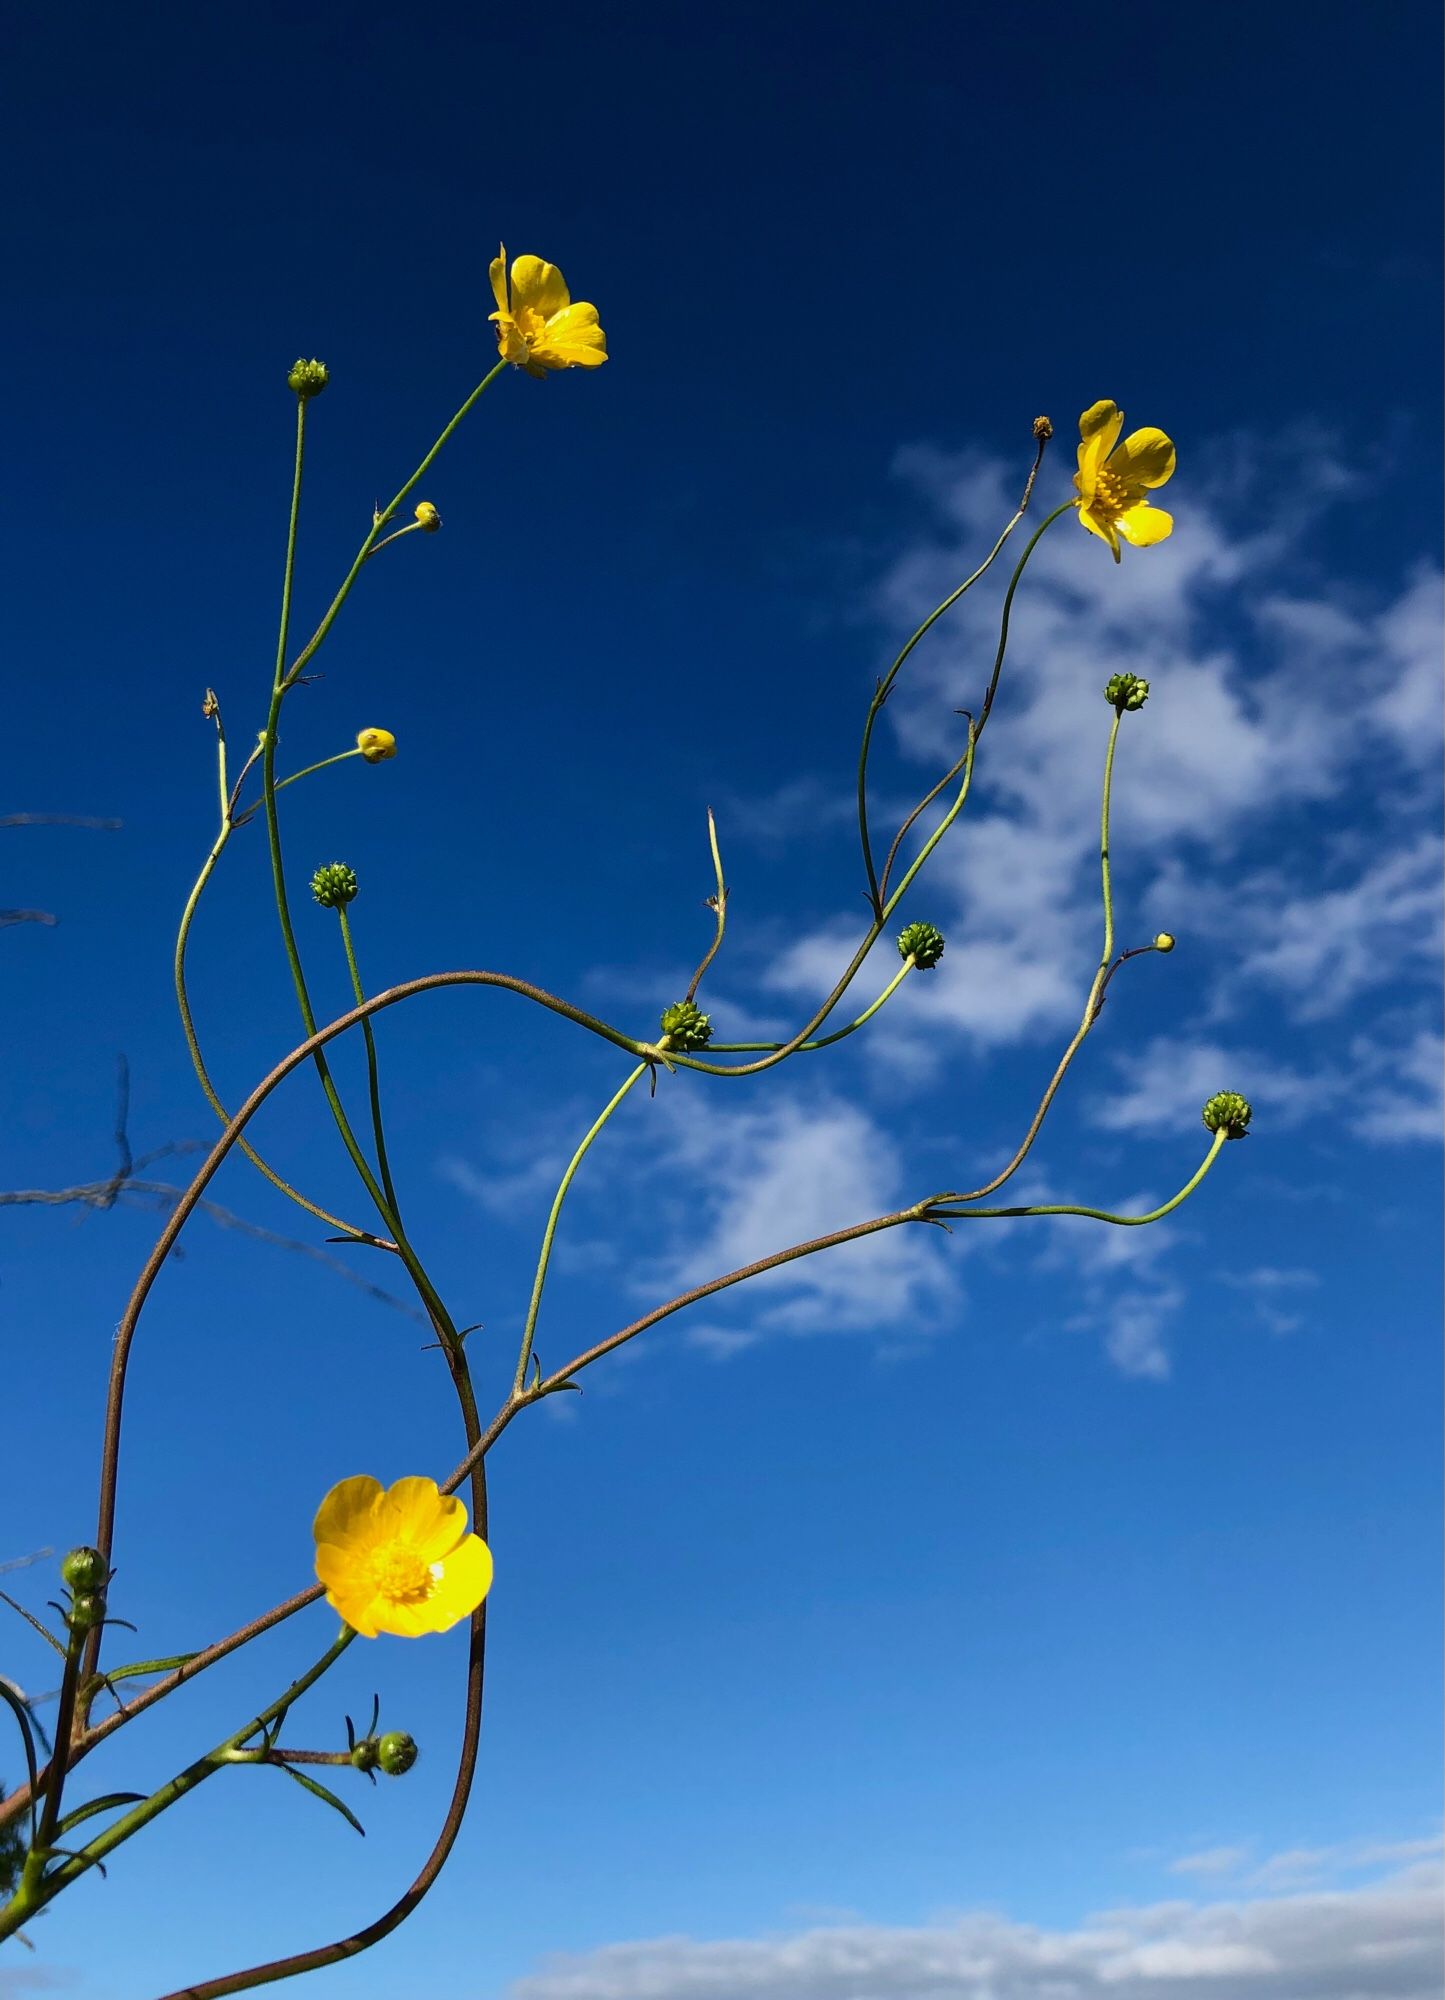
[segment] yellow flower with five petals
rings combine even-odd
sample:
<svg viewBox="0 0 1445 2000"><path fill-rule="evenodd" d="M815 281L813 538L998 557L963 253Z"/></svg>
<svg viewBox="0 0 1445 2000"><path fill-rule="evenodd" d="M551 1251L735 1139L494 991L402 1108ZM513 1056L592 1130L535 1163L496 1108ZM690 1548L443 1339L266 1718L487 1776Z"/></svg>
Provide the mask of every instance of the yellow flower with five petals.
<svg viewBox="0 0 1445 2000"><path fill-rule="evenodd" d="M408 1637L447 1630L474 1611L488 1593L493 1577L492 1556L483 1539L467 1532L467 1508L458 1498L442 1496L434 1480L420 1476L404 1477L385 1490L377 1479L363 1474L342 1480L325 1496L314 1520L316 1572L332 1608L360 1635L373 1638L382 1632Z"/></svg>
<svg viewBox="0 0 1445 2000"><path fill-rule="evenodd" d="M501 358L537 377L558 369L599 366L607 359L606 338L594 305L574 301L558 267L528 254L513 261L508 289L506 249L503 245L488 270L498 310L489 316L496 325Z"/></svg>
<svg viewBox="0 0 1445 2000"><path fill-rule="evenodd" d="M1124 415L1111 400L1095 402L1080 418L1081 441L1074 483L1079 496L1077 504L1081 525L1107 543L1117 563L1120 559L1120 534L1135 547L1148 547L1168 537L1173 527L1172 515L1149 504L1148 493L1168 482L1176 467L1176 449L1166 434L1151 426L1136 431L1118 443Z"/></svg>

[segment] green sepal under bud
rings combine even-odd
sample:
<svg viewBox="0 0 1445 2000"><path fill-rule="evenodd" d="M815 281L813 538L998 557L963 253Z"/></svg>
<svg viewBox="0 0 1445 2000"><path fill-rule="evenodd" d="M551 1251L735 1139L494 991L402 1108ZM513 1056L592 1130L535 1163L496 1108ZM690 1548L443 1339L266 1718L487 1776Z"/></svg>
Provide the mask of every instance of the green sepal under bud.
<svg viewBox="0 0 1445 2000"><path fill-rule="evenodd" d="M358 892L358 881L354 870L348 864L332 863L318 868L312 878L311 887L313 896L317 903L326 908L339 908L349 904Z"/></svg>
<svg viewBox="0 0 1445 2000"><path fill-rule="evenodd" d="M693 1002L684 999L667 1007L661 1015L661 1027L664 1038L672 1048L686 1052L703 1048L711 1038L712 1029L709 1016L699 1010Z"/></svg>
<svg viewBox="0 0 1445 2000"><path fill-rule="evenodd" d="M418 1747L412 1736L406 1732L392 1731L382 1736L377 1745L377 1762L384 1773L393 1777L403 1775L413 1767L418 1757Z"/></svg>
<svg viewBox="0 0 1445 2000"><path fill-rule="evenodd" d="M1171 934L1162 931L1153 939L1153 948L1160 953L1168 953L1174 950L1176 943L1175 937Z"/></svg>
<svg viewBox="0 0 1445 2000"><path fill-rule="evenodd" d="M367 1736L355 1742L349 1752L349 1761L354 1768L364 1773L369 1773L374 1770L379 1760L379 1747L377 1738Z"/></svg>
<svg viewBox="0 0 1445 2000"><path fill-rule="evenodd" d="M1228 1139L1235 1140L1245 1136L1252 1117L1252 1107L1242 1095L1232 1092L1221 1092L1210 1098L1203 1107L1202 1120L1208 1130L1215 1133L1223 1131Z"/></svg>
<svg viewBox="0 0 1445 2000"><path fill-rule="evenodd" d="M925 970L937 967L945 948L944 936L936 927L925 922L914 922L904 928L897 940L900 956L906 960L911 956L917 969Z"/></svg>
<svg viewBox="0 0 1445 2000"><path fill-rule="evenodd" d="M104 1590L75 1592L65 1620L72 1632L89 1632L100 1626L105 1619L107 1602Z"/></svg>
<svg viewBox="0 0 1445 2000"><path fill-rule="evenodd" d="M90 1546L79 1546L69 1551L63 1559L60 1568L63 1581L74 1592L85 1593L103 1591L110 1575L109 1565L99 1550Z"/></svg>
<svg viewBox="0 0 1445 2000"><path fill-rule="evenodd" d="M1104 690L1106 698L1119 714L1140 709L1149 697L1150 685L1148 680L1129 673L1121 673L1111 677Z"/></svg>
<svg viewBox="0 0 1445 2000"><path fill-rule="evenodd" d="M304 401L321 393L329 382L329 372L326 366L318 360L298 358L288 373L287 386Z"/></svg>

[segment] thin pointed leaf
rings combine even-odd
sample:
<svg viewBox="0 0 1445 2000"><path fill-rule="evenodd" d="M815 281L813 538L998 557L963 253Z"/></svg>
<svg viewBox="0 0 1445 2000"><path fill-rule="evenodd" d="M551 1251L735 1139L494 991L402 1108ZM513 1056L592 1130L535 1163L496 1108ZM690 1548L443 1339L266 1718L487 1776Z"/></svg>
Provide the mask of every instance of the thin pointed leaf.
<svg viewBox="0 0 1445 2000"><path fill-rule="evenodd" d="M169 1672L188 1664L199 1655L193 1652L130 1664L125 1666L108 1670L108 1679L119 1680L143 1674Z"/></svg>
<svg viewBox="0 0 1445 2000"><path fill-rule="evenodd" d="M38 1770L31 1723L26 1704L6 1680L0 1677L0 1694L11 1708L20 1727L24 1745L30 1789L31 1844L33 1845L37 1831L35 1800L38 1783Z"/></svg>
<svg viewBox="0 0 1445 2000"><path fill-rule="evenodd" d="M147 1795L134 1792L119 1792L105 1795L90 1801L64 1816L57 1825L57 1833L64 1833L96 1814L119 1806L142 1802Z"/></svg>
<svg viewBox="0 0 1445 2000"><path fill-rule="evenodd" d="M67 1650L65 1645L56 1638L45 1626L20 1604L4 1592L0 1590L0 1599L18 1613L43 1638L64 1658Z"/></svg>
<svg viewBox="0 0 1445 2000"><path fill-rule="evenodd" d="M357 1818L339 1798L323 1785L304 1774L293 1766L282 1763L277 1767L305 1789L335 1809L361 1836L365 1838L365 1830Z"/></svg>

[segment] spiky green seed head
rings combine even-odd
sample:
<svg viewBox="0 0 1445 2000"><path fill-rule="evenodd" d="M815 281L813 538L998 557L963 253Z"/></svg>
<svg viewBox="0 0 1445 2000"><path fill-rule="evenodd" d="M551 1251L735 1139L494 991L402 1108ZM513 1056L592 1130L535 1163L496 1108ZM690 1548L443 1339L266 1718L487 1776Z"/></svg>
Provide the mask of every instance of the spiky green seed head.
<svg viewBox="0 0 1445 2000"><path fill-rule="evenodd" d="M319 360L298 358L288 373L287 382L289 388L304 401L322 393L329 380L329 370Z"/></svg>
<svg viewBox="0 0 1445 2000"><path fill-rule="evenodd" d="M909 923L899 935L897 943L900 956L905 960L912 958L916 968L920 970L932 969L939 963L945 948L944 935L934 926L925 922Z"/></svg>
<svg viewBox="0 0 1445 2000"><path fill-rule="evenodd" d="M318 868L313 875L311 885L313 897L324 908L340 908L349 904L358 892L358 881L354 870L348 864L332 863Z"/></svg>
<svg viewBox="0 0 1445 2000"><path fill-rule="evenodd" d="M665 1009L660 1017L663 1037L672 1048L686 1052L703 1048L710 1039L712 1030L709 1016L700 1011L692 1001L685 1000L674 1003Z"/></svg>
<svg viewBox="0 0 1445 2000"><path fill-rule="evenodd" d="M1221 1092L1211 1097L1203 1107L1202 1118L1207 1129L1214 1133L1223 1131L1228 1139L1235 1140L1245 1136L1252 1117L1252 1107L1242 1095L1232 1092Z"/></svg>
<svg viewBox="0 0 1445 2000"><path fill-rule="evenodd" d="M384 1773L393 1777L403 1775L413 1767L419 1754L417 1744L411 1735L405 1732L393 1731L382 1736L377 1745L377 1762Z"/></svg>
<svg viewBox="0 0 1445 2000"><path fill-rule="evenodd" d="M1119 714L1140 709L1148 699L1150 688L1149 680L1128 673L1112 675L1104 690L1106 698Z"/></svg>

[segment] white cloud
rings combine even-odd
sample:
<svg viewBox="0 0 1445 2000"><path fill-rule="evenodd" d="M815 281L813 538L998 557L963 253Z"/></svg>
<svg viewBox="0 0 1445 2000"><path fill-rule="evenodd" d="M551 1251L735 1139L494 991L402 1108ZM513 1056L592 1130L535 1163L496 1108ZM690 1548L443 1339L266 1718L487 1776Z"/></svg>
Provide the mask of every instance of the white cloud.
<svg viewBox="0 0 1445 2000"><path fill-rule="evenodd" d="M1183 1900L1098 1914L1072 1930L1049 1929L990 1913L971 1913L921 1926L827 1925L762 1939L698 1940L670 1937L607 1945L582 1955L554 1955L511 1988L511 2000L1097 2000L1104 1994L1134 2000L1438 2000L1442 1972L1439 1870L1422 1865L1359 1887L1199 1904Z"/></svg>
<svg viewBox="0 0 1445 2000"><path fill-rule="evenodd" d="M1249 1849L1241 1846L1222 1845L1180 1856L1169 1864L1169 1873L1208 1877L1234 1873L1249 1859Z"/></svg>
<svg viewBox="0 0 1445 2000"><path fill-rule="evenodd" d="M1094 1107L1096 1122L1107 1129L1121 1131L1183 1131L1195 1127L1203 1134L1200 1118L1204 1103L1220 1090L1234 1090L1250 1099L1257 1120L1262 1109L1280 1123L1295 1122L1306 1113L1317 1089L1310 1078L1258 1052L1228 1049L1216 1043L1159 1035L1137 1050L1114 1058L1120 1081Z"/></svg>
<svg viewBox="0 0 1445 2000"><path fill-rule="evenodd" d="M669 1188L686 1187L685 1201L670 1230L672 1248L639 1279L647 1294L675 1293L796 1243L892 1211L925 1191L904 1186L898 1151L891 1138L864 1110L828 1096L774 1087L767 1101L755 1107L718 1104L715 1095L675 1092L659 1103L663 1134L653 1162ZM946 1330L959 1316L957 1267L936 1231L908 1224L827 1250L750 1281L744 1294L724 1295L713 1303L727 1314L697 1329L695 1343L717 1354L736 1350L758 1333L884 1330L901 1326L923 1333Z"/></svg>

